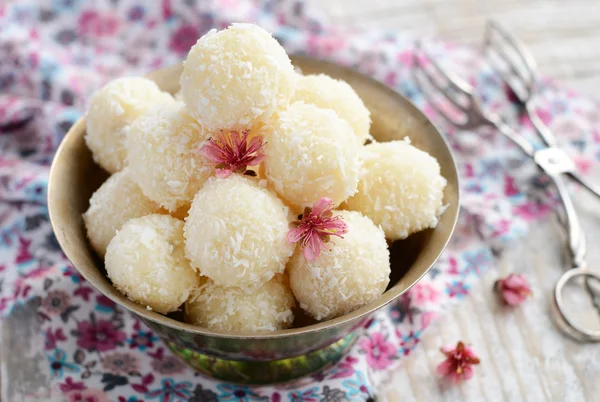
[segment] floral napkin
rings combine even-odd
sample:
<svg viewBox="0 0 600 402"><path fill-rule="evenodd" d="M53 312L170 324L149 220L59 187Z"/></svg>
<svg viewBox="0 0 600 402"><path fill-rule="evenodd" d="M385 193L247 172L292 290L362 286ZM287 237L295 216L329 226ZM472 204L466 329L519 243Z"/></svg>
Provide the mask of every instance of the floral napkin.
<svg viewBox="0 0 600 402"><path fill-rule="evenodd" d="M425 328L455 300L463 299L477 283L480 275L494 265L494 257L506 241L526 232L528 222L544 217L553 203L539 200L551 189L536 174L534 166L519 150L493 130L463 132L441 125L456 155L461 177L462 213L452 244L428 275L388 308L376 314L368 324L368 330L348 356L331 369L286 385L252 388L217 382L195 373L167 350L161 340L138 320L92 288L65 259L51 231L46 206L47 175L52 156L66 130L80 116L91 93L113 77L138 74L178 62L201 35L212 27L223 28L233 21L253 21L271 31L290 53L302 53L356 68L398 90L435 120L432 108L426 104L412 81L414 38L387 32L356 32L334 28L299 1L215 0L211 1L69 0L18 0L0 4L0 312L4 317L27 300L36 300L45 338L45 352L56 395L71 401L266 401L334 401L363 400L376 397L378 387L403 357L418 352L419 341ZM561 143L585 173L600 169L600 108L593 102L545 81L543 87L555 94L538 112L558 135ZM467 78L480 82L480 97L494 107L505 98L502 88L475 50L427 38L422 41L434 48L442 61ZM524 134L533 136L532 125L525 117L511 121Z"/></svg>

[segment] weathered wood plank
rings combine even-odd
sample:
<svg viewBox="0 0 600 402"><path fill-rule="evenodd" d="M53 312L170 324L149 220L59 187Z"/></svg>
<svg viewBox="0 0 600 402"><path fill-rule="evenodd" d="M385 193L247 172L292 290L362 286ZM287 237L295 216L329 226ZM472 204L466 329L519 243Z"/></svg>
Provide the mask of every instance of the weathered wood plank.
<svg viewBox="0 0 600 402"><path fill-rule="evenodd" d="M559 0L533 1L521 0L492 0L488 1L468 0L447 1L443 0L330 0L326 1L310 0L315 7L325 10L336 24L368 29L373 28L407 32L419 35L436 35L443 38L470 44L477 44L481 42L486 18L493 17L508 27L529 46L543 73L561 81L572 88L595 97L600 89L600 51L597 45L600 41L600 14L596 11L597 3L592 0L578 0L566 2Z"/></svg>
<svg viewBox="0 0 600 402"><path fill-rule="evenodd" d="M44 339L40 329L40 323L37 312L37 305L40 301L34 299L25 304L16 306L10 314L2 320L0 330L1 334L0 351L1 373L2 383L0 400L8 402L25 402L38 401L59 402L64 399L51 387L51 376L47 359L44 353Z"/></svg>

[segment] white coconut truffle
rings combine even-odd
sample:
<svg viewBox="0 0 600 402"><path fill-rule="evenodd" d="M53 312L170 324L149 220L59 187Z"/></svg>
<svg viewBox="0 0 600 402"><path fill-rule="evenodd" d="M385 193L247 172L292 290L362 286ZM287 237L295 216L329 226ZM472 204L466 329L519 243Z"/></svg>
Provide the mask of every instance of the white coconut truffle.
<svg viewBox="0 0 600 402"><path fill-rule="evenodd" d="M363 147L362 156L364 167L363 174L359 182L357 194L346 201L346 208L359 211L373 220L375 224L381 226L389 240L403 239L416 232L437 226L439 217L443 211L443 191L447 181L440 173L440 166L435 158L411 145L408 140L379 143L373 143Z"/></svg>
<svg viewBox="0 0 600 402"><path fill-rule="evenodd" d="M350 85L344 81L334 79L324 74L314 75L299 76L297 87L293 97L291 101L302 101L306 103L313 104L319 108L332 109L351 126L361 146L369 136L369 131L371 122L369 110L365 106L362 100Z"/></svg>
<svg viewBox="0 0 600 402"><path fill-rule="evenodd" d="M283 272L286 264L294 250L294 245L285 240L288 230L288 209L275 195L259 185L255 180L234 174L225 179L210 178L195 197L189 210L185 225L186 254L193 267L219 285L239 287L248 292L255 290L271 279L275 274Z"/></svg>
<svg viewBox="0 0 600 402"><path fill-rule="evenodd" d="M127 143L127 156L132 176L147 197L158 203L166 209L172 212L185 204L189 204L207 178L213 173L214 169L202 159L200 150L210 136L208 132L193 119L187 112L184 104L180 102L174 102L170 104L150 109L147 113L139 117L131 127Z"/></svg>
<svg viewBox="0 0 600 402"><path fill-rule="evenodd" d="M160 90L154 82L142 77L123 77L110 82L93 95L85 118L86 124L86 133L85 137L86 143L93 154L94 161L111 174L121 170L126 165L126 150L125 143L130 126L137 118L153 106L174 101L171 95Z"/></svg>
<svg viewBox="0 0 600 402"><path fill-rule="evenodd" d="M224 129L248 129L254 124L268 121L277 110L288 105L295 88L297 76L285 51L277 41L267 31L253 24L237 23L224 30L218 32L212 30L198 40L188 54L180 79L183 98L192 115L202 124L211 130Z"/></svg>
<svg viewBox="0 0 600 402"><path fill-rule="evenodd" d="M296 304L291 290L281 281L274 278L252 293L247 293L237 287L225 287L217 285L210 279L203 279L200 287L193 291L189 299L185 304L185 322L211 329L232 332L248 331L252 332L265 331L275 331L288 328L292 325L294 317L292 309Z"/></svg>
<svg viewBox="0 0 600 402"><path fill-rule="evenodd" d="M133 301L141 305L163 314L177 310L188 298L192 290L197 287L199 279L197 274L190 266L185 256L183 230L184 222L167 215L149 215L144 217L133 219L126 223L108 245L105 261L106 272L116 288Z"/></svg>
<svg viewBox="0 0 600 402"><path fill-rule="evenodd" d="M271 186L288 204L297 210L301 210L305 207L310 207L322 197L328 197L333 201L334 205L338 205L356 192L360 170L359 151L360 147L350 126L333 111L329 109L321 109L313 105L297 102L279 114L279 118L263 130L268 132L265 148L264 173Z"/></svg>
<svg viewBox="0 0 600 402"><path fill-rule="evenodd" d="M307 261L300 247L297 248L288 265L290 285L300 307L317 320L329 319L346 314L374 300L384 292L389 282L390 268L388 248L383 231L374 225L370 219L354 211L332 211L342 216L349 229L342 239L333 235L316 260Z"/></svg>
<svg viewBox="0 0 600 402"><path fill-rule="evenodd" d="M128 220L158 212L161 207L146 197L140 188L132 179L130 170L126 168L108 178L91 197L89 207L83 216L88 237L93 248L99 256L104 257L107 246L116 233Z"/></svg>

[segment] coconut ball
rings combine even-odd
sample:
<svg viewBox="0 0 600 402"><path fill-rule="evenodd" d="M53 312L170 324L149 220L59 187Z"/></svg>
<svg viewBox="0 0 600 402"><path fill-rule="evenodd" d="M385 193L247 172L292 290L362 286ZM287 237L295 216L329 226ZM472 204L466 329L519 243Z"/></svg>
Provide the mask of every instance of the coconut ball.
<svg viewBox="0 0 600 402"><path fill-rule="evenodd" d="M180 102L173 103L153 108L139 118L132 124L127 142L127 158L134 178L146 196L172 212L191 201L202 185L214 170L209 164L204 163L200 151L206 140L210 137L209 133L192 118L187 112L184 104Z"/></svg>
<svg viewBox="0 0 600 402"><path fill-rule="evenodd" d="M124 223L131 219L158 212L161 207L146 197L140 188L132 179L130 169L126 168L108 178L91 197L89 207L83 215L83 219L92 248L96 251L99 256L104 257L109 242Z"/></svg>
<svg viewBox="0 0 600 402"><path fill-rule="evenodd" d="M324 109L332 109L351 126L361 146L369 136L369 131L371 122L370 117L370 113L359 96L349 84L344 81L334 79L324 74L314 75L299 76L297 87L293 97L291 101L302 101Z"/></svg>
<svg viewBox="0 0 600 402"><path fill-rule="evenodd" d="M411 145L408 140L379 143L372 143L363 148L362 155L364 170L358 186L358 193L346 201L346 208L359 211L373 220L375 224L381 226L389 240L403 239L416 232L437 226L439 217L443 211L443 191L447 181L440 173L440 166L435 158Z"/></svg>
<svg viewBox="0 0 600 402"><path fill-rule="evenodd" d="M92 152L95 162L110 173L114 173L122 169L126 163L126 151L125 142L131 124L151 107L160 104L173 102L172 96L160 90L158 86L151 80L141 77L125 77L111 81L92 96L89 108L85 117L86 125L86 132L85 139L87 145Z"/></svg>
<svg viewBox="0 0 600 402"><path fill-rule="evenodd" d="M341 215L349 229L342 239L333 235L321 251L320 257L313 261L307 261L300 247L297 248L288 265L290 285L301 308L318 320L329 319L349 313L379 297L385 290L389 282L390 269L389 254L384 233L368 218L355 211L333 211L337 215Z"/></svg>
<svg viewBox="0 0 600 402"><path fill-rule="evenodd" d="M360 147L350 126L332 110L319 108L313 105L297 102L279 114L279 118L263 130L268 131L265 149L264 172L268 181L277 193L291 206L298 210L311 206L323 196L332 199L334 205L338 205L356 192L360 169L359 151Z"/></svg>
<svg viewBox="0 0 600 402"><path fill-rule="evenodd" d="M191 324L197 325L211 329L232 332L248 331L252 332L263 331L275 331L288 328L292 325L294 317L292 309L296 303L290 289L281 281L274 278L253 292L247 293L236 287L225 287L217 285L211 279L203 279L200 287L193 291L189 299L185 304L185 321Z"/></svg>
<svg viewBox="0 0 600 402"><path fill-rule="evenodd" d="M249 128L254 124L268 121L275 111L288 105L295 88L297 76L285 51L277 41L265 30L253 24L237 23L224 30L218 32L212 30L198 40L188 54L180 79L183 98L192 115L201 123L209 129L240 129Z"/></svg>
<svg viewBox="0 0 600 402"><path fill-rule="evenodd" d="M185 256L183 230L184 222L167 215L156 215L156 214L130 220L125 224L109 244L106 255L105 262L106 271L114 286L129 298L137 303L163 314L177 310L188 298L192 290L197 287L199 279L196 273L190 266Z"/></svg>
<svg viewBox="0 0 600 402"><path fill-rule="evenodd" d="M185 225L186 254L193 267L220 286L237 286L248 292L256 290L278 273L282 273L294 249L294 245L289 243L286 238L288 230L288 208L273 194L258 184L256 180L240 175L234 174L224 179L210 178L195 197L189 210Z"/></svg>

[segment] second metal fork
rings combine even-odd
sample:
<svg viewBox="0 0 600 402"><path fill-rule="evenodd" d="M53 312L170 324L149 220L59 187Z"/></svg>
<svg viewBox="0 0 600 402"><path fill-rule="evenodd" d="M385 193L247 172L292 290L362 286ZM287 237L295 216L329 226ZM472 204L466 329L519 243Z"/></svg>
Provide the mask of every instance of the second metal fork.
<svg viewBox="0 0 600 402"><path fill-rule="evenodd" d="M555 185L565 210L569 250L571 255L571 269L561 276L555 287L554 296L558 311L564 320L576 334L578 339L588 341L600 341L600 331L583 327L570 319L565 311L562 290L571 279L581 276L589 280L590 276L600 281L600 276L589 270L586 261L586 240L570 195L564 180L564 175L574 170L573 161L560 149L552 145L538 150L524 137L507 124L499 114L482 109L475 95L473 86L441 66L418 42L415 54L415 81L422 93L429 101L429 105L437 112L439 116L460 130L475 130L484 126L492 126L520 147L523 152L533 159L541 170L549 176ZM434 93L424 86L427 81L463 118L458 120L455 113L450 113L436 103ZM431 67L435 71L429 71Z"/></svg>
<svg viewBox="0 0 600 402"><path fill-rule="evenodd" d="M528 115L539 136L548 147L558 147L558 142L556 137L540 118L534 108L534 99L538 85L538 75L535 61L529 51L517 38L495 21L488 20L485 30L485 36L483 50L488 60L502 79L515 95L521 107ZM583 177L576 169L571 161L572 169L564 172L577 181L585 188L600 198L600 186ZM569 158L565 153L564 157Z"/></svg>

